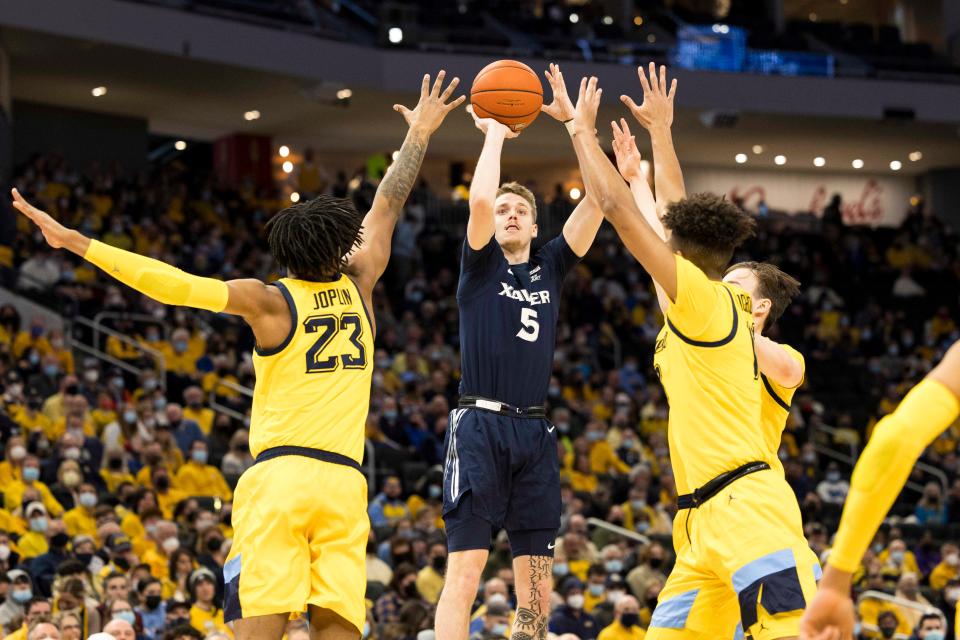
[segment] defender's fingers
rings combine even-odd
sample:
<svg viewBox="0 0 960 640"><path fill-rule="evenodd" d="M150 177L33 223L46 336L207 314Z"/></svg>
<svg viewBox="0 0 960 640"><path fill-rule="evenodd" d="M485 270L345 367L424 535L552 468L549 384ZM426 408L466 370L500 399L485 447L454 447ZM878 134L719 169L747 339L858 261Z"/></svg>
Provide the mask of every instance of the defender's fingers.
<svg viewBox="0 0 960 640"><path fill-rule="evenodd" d="M459 77L454 77L452 81L448 85L440 97L441 101L445 103L450 97L453 93L459 83Z"/></svg>

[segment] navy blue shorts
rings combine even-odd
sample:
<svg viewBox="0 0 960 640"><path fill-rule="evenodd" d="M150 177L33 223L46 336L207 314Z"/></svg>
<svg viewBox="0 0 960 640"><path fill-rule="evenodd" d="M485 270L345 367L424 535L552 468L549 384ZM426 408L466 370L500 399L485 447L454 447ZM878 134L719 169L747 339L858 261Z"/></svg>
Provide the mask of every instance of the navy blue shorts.
<svg viewBox="0 0 960 640"><path fill-rule="evenodd" d="M504 527L510 536L514 556L531 554L552 556L552 544L560 524L561 506L559 469L556 428L547 419L515 418L473 408L452 410L445 438L446 458L444 473L443 514L450 552L489 548L492 533Z"/></svg>

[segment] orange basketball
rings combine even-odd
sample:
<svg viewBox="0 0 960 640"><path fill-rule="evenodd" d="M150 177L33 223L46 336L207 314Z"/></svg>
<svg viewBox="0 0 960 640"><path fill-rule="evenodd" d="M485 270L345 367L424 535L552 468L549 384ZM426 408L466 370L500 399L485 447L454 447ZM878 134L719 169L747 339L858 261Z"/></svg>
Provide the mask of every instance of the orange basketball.
<svg viewBox="0 0 960 640"><path fill-rule="evenodd" d="M521 131L536 119L543 103L543 91L539 76L528 66L515 60L501 60L490 64L480 71L474 80L471 90L471 101L475 114L480 118L492 118L508 126L514 131Z"/></svg>

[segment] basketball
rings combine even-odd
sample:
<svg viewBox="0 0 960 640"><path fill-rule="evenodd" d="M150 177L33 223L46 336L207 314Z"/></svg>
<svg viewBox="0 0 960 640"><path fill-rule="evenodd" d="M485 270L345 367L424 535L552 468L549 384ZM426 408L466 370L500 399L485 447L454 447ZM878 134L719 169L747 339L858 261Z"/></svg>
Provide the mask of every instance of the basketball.
<svg viewBox="0 0 960 640"><path fill-rule="evenodd" d="M518 132L529 126L538 117L543 101L543 90L539 77L528 65L513 60L500 60L490 64L480 71L474 80L471 90L471 101L475 114L480 118L492 118Z"/></svg>

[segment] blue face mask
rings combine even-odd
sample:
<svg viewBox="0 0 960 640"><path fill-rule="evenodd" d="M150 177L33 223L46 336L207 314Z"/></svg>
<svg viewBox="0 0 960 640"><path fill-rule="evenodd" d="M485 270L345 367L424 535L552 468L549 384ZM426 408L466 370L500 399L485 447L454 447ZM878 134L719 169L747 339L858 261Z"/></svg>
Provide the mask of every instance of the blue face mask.
<svg viewBox="0 0 960 640"><path fill-rule="evenodd" d="M623 569L623 564L621 560L614 559L606 562L605 567L608 573L620 573Z"/></svg>
<svg viewBox="0 0 960 640"><path fill-rule="evenodd" d="M31 600L33 596L31 588L28 588L24 590L14 590L11 595L13 600L18 603L23 604Z"/></svg>
<svg viewBox="0 0 960 640"><path fill-rule="evenodd" d="M28 482L34 482L38 480L40 476L40 472L38 468L34 467L25 467L22 471L22 475L24 480Z"/></svg>
<svg viewBox="0 0 960 640"><path fill-rule="evenodd" d="M136 617L133 611L121 611L113 614L113 619L123 620L127 622L132 626L136 623Z"/></svg>
<svg viewBox="0 0 960 640"><path fill-rule="evenodd" d="M439 498L442 494L442 488L437 485L429 485L429 496L434 499Z"/></svg>
<svg viewBox="0 0 960 640"><path fill-rule="evenodd" d="M945 636L943 632L939 631L928 631L924 637L924 640L944 640Z"/></svg>
<svg viewBox="0 0 960 640"><path fill-rule="evenodd" d="M35 366L40 363L40 358L38 352L31 352L29 356L28 355L28 360L31 365Z"/></svg>
<svg viewBox="0 0 960 640"><path fill-rule="evenodd" d="M494 626L491 631L493 635L498 636L505 637L507 633L508 629L508 625L501 623Z"/></svg>
<svg viewBox="0 0 960 640"><path fill-rule="evenodd" d="M603 595L604 589L604 585L598 584L590 584L588 587L589 593L594 597L599 597Z"/></svg>
<svg viewBox="0 0 960 640"><path fill-rule="evenodd" d="M93 508L97 503L97 495L90 493L82 493L79 497L79 503L83 506L87 508Z"/></svg>
<svg viewBox="0 0 960 640"><path fill-rule="evenodd" d="M569 572L569 568L567 563L562 562L558 562L553 564L553 573L559 577L566 576Z"/></svg>
<svg viewBox="0 0 960 640"><path fill-rule="evenodd" d="M132 410L126 410L123 414L123 418L126 423L131 424L137 421L137 415L136 411Z"/></svg>
<svg viewBox="0 0 960 640"><path fill-rule="evenodd" d="M188 347L188 343L185 341L179 340L175 341L173 345L175 350L180 353L182 353L186 351Z"/></svg>
<svg viewBox="0 0 960 640"><path fill-rule="evenodd" d="M45 533L48 525L46 517L38 517L36 518L31 518L29 522L31 531L39 533Z"/></svg>
<svg viewBox="0 0 960 640"><path fill-rule="evenodd" d="M206 464L208 457L208 452L203 450L194 450L191 455L193 460L199 464Z"/></svg>
<svg viewBox="0 0 960 640"><path fill-rule="evenodd" d="M586 433L587 440L591 442L597 442L604 439L604 433L597 431L591 431Z"/></svg>
<svg viewBox="0 0 960 640"><path fill-rule="evenodd" d="M362 638L365 638L369 637L370 633L370 626L369 622L365 622L364 625L362 632Z"/></svg>
<svg viewBox="0 0 960 640"><path fill-rule="evenodd" d="M44 373L49 377L54 377L58 375L59 369L58 365L53 364L49 364L44 366Z"/></svg>

